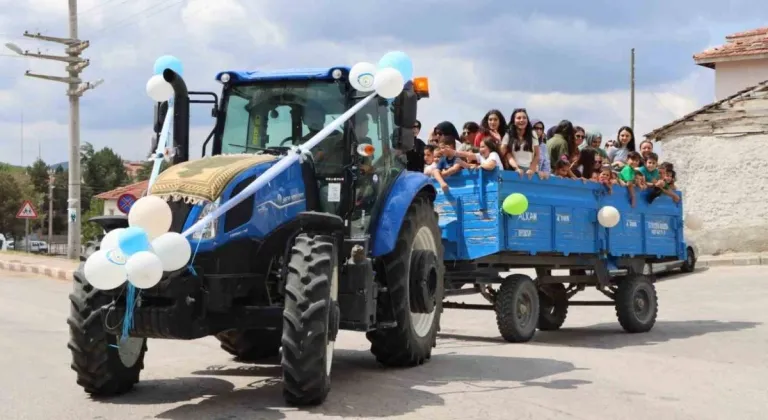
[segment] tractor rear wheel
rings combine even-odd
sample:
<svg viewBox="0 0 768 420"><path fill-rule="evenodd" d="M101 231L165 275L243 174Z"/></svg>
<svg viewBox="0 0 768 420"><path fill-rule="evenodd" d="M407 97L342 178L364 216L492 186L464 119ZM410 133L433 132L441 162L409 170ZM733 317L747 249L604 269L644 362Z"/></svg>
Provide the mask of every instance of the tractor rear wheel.
<svg viewBox="0 0 768 420"><path fill-rule="evenodd" d="M69 297L71 304L71 313L67 320L70 332L70 339L68 345L72 355L71 367L77 374L77 382L86 392L95 396L110 396L122 394L130 390L139 380L140 372L144 367L143 362L146 349L146 339L130 337L120 343L118 337L105 332L102 316L103 307L111 302L112 298L92 286L85 280L82 263L74 274L73 291Z"/></svg>
<svg viewBox="0 0 768 420"><path fill-rule="evenodd" d="M378 273L383 277L387 292L380 295L378 306L379 318L395 316L396 326L368 332L367 337L371 344L371 351L379 362L385 366L398 367L416 366L422 364L431 357L432 348L436 345L436 337L439 329L444 291L444 279L443 250L438 219L431 202L426 196L418 195L408 209L404 219L393 251L382 258L383 272Z"/></svg>
<svg viewBox="0 0 768 420"><path fill-rule="evenodd" d="M254 362L278 356L281 344L282 330L272 330L242 329L233 329L216 334L216 338L220 341L221 348L234 356L238 361L249 362Z"/></svg>
<svg viewBox="0 0 768 420"><path fill-rule="evenodd" d="M282 346L283 394L287 403L298 406L317 405L323 403L330 389L330 376L334 346L339 324L338 309L338 257L334 239L330 236L301 234L296 239L291 251L285 289L285 305L283 316Z"/></svg>

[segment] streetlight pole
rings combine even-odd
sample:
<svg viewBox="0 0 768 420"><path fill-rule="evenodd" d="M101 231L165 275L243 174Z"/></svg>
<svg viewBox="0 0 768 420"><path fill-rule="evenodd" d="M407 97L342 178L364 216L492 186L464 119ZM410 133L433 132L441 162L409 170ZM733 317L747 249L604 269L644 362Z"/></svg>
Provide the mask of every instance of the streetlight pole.
<svg viewBox="0 0 768 420"><path fill-rule="evenodd" d="M67 77L36 74L26 71L25 76L60 82L68 84L67 94L69 98L70 112L69 142L68 199L68 241L67 258L79 260L81 251L81 203L80 139L79 98L87 91L95 88L103 82L102 78L93 83L87 82L83 83L79 76L91 61L80 57L81 53L89 47L89 41L78 40L77 0L68 0L69 6L69 38L46 36L39 33L32 34L25 30L24 36L44 41L53 42L65 45L66 56L58 56L24 51L14 43L5 43L6 47L20 55L42 59L66 62Z"/></svg>

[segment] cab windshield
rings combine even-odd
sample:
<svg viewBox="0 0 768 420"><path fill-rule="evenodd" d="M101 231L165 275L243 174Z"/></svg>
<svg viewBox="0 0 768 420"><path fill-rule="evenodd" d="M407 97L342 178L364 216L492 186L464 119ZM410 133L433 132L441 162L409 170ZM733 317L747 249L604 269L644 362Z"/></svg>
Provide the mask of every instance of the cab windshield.
<svg viewBox="0 0 768 420"><path fill-rule="evenodd" d="M327 81L263 83L235 86L228 91L226 118L222 138L222 153L253 153L265 149L294 146L304 143L325 126L340 116L345 110L345 96L337 84ZM342 130L328 137L341 136Z"/></svg>

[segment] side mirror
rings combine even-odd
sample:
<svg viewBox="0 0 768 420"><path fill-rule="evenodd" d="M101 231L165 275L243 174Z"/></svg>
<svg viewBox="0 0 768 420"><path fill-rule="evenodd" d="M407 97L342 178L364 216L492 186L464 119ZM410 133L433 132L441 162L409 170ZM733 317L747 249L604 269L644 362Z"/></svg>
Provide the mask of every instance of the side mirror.
<svg viewBox="0 0 768 420"><path fill-rule="evenodd" d="M414 145L415 137L413 133L413 129L410 127L396 127L393 133L392 142L394 148L405 151L409 151L413 149Z"/></svg>
<svg viewBox="0 0 768 420"><path fill-rule="evenodd" d="M414 92L412 82L407 82L402 93L396 97L393 103L395 125L399 127L406 127L411 129L417 120L417 109L418 95Z"/></svg>
<svg viewBox="0 0 768 420"><path fill-rule="evenodd" d="M405 86L403 91L393 102L394 121L395 127L392 141L394 147L400 150L408 151L413 149L415 139L412 128L416 122L417 118L417 107L418 97L414 91L412 82L408 82Z"/></svg>

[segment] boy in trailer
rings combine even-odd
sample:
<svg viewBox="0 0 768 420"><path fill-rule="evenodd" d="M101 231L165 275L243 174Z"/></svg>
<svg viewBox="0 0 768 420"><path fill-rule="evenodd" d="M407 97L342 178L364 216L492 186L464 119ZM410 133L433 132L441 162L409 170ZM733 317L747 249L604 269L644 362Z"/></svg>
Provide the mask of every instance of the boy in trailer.
<svg viewBox="0 0 768 420"><path fill-rule="evenodd" d="M618 175L619 184L623 186L627 186L629 193L631 206L635 207L636 204L635 199L635 190L637 169L640 165L642 158L638 152L631 151L627 156L626 163ZM638 184L639 189L643 187Z"/></svg>
<svg viewBox="0 0 768 420"><path fill-rule="evenodd" d="M651 189L647 199L648 203L651 203L662 194L670 196L675 203L680 202L680 197L674 192L675 188L675 171L672 169L665 169L663 178Z"/></svg>

